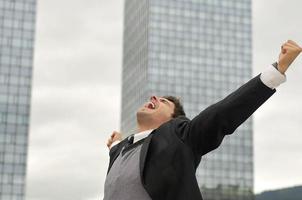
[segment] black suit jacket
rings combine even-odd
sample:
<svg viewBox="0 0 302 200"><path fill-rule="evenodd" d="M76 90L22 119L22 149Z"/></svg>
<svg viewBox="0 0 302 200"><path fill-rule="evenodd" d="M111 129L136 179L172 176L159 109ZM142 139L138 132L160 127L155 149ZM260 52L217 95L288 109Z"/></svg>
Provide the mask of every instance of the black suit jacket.
<svg viewBox="0 0 302 200"><path fill-rule="evenodd" d="M179 117L171 120L165 123L151 133L145 140L143 144L140 156L140 172L142 184L150 196L154 200L202 200L202 196L199 189L195 175L196 169L200 162L202 156L218 147L221 143L225 135L232 134L236 129L240 125L258 109L264 102L277 91L268 87L260 80L260 74L259 74L223 99L208 107L191 120L185 117ZM110 151L110 162L108 172L126 142L125 140L114 146Z"/></svg>

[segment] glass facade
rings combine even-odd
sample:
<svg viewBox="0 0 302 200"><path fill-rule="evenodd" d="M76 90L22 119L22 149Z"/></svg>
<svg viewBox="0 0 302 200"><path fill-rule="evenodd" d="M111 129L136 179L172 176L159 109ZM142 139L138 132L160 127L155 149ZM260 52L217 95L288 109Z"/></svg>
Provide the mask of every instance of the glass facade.
<svg viewBox="0 0 302 200"><path fill-rule="evenodd" d="M182 99L188 117L192 118L208 106L220 100L249 80L252 76L252 49L251 0L181 0L177 1L171 0L126 0L125 5L122 89L122 106L121 129L122 133L131 133L136 127L136 110L147 100L150 95L175 95ZM235 131L233 135L226 137L222 145L216 150L204 156L196 174L203 197L208 200L248 200L253 199L253 122L251 117Z"/></svg>
<svg viewBox="0 0 302 200"><path fill-rule="evenodd" d="M35 26L36 0L0 0L0 200L24 200L27 152L29 121L31 88L33 57L34 32Z"/></svg>

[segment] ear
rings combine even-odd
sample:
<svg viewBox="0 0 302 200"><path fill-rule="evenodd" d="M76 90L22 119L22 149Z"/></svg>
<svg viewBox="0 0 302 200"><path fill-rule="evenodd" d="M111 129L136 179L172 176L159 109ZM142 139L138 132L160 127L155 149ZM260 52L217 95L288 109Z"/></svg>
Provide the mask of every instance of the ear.
<svg viewBox="0 0 302 200"><path fill-rule="evenodd" d="M170 118L171 116L171 119L175 118L175 110L172 111L174 112L172 112Z"/></svg>

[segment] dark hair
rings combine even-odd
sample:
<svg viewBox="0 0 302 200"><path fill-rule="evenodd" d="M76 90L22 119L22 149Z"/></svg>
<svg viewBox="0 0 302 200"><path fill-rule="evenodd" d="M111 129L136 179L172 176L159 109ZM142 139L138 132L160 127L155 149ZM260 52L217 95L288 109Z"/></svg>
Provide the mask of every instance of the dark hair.
<svg viewBox="0 0 302 200"><path fill-rule="evenodd" d="M164 98L174 103L175 107L174 109L174 113L172 114L172 118L175 118L179 116L185 116L185 114L182 103L181 104L180 99L174 96L161 96Z"/></svg>

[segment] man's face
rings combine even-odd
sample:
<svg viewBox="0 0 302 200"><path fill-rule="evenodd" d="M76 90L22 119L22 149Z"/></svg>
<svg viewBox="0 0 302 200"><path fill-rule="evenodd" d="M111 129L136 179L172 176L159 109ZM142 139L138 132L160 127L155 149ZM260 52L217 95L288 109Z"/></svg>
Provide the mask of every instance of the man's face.
<svg viewBox="0 0 302 200"><path fill-rule="evenodd" d="M151 96L148 102L138 109L137 114L138 121L142 120L139 118L142 118L144 122L145 121L147 120L151 123L161 124L166 122L170 120L171 119L174 112L175 107L174 103L162 97L155 96Z"/></svg>

